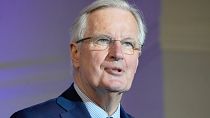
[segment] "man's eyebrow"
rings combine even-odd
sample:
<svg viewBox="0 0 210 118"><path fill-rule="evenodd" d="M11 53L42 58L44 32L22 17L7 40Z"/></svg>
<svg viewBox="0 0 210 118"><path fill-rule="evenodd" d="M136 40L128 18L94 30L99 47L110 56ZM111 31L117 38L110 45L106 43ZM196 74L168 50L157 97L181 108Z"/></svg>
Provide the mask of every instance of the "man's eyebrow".
<svg viewBox="0 0 210 118"><path fill-rule="evenodd" d="M112 37L112 35L108 33L109 34L103 33L96 33L91 36L93 37L106 37L111 39L115 39L113 35ZM133 36L129 35L123 35L125 36L121 35L120 38L122 40L133 40L138 41L138 38L134 38Z"/></svg>
<svg viewBox="0 0 210 118"><path fill-rule="evenodd" d="M126 38L122 38L122 40L130 40L139 41L135 38L131 37L124 37Z"/></svg>
<svg viewBox="0 0 210 118"><path fill-rule="evenodd" d="M112 39L113 39L113 37L109 35L105 34L97 34L92 36L99 37L106 37Z"/></svg>

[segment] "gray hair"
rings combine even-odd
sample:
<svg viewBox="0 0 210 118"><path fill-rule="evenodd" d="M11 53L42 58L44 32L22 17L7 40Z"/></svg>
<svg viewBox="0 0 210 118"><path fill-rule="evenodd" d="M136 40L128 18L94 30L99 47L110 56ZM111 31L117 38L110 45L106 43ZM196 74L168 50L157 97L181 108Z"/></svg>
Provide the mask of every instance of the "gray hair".
<svg viewBox="0 0 210 118"><path fill-rule="evenodd" d="M130 11L135 18L137 22L138 26L138 38L141 45L143 45L145 38L146 29L145 25L143 21L143 18L138 9L137 9L124 0L97 0L91 4L84 9L81 13L81 14L78 18L74 24L72 28L72 33L71 31L72 38L70 39L73 39L72 42L76 42L76 41L81 39L84 38L85 30L86 32L87 19L90 13L99 9L112 7L117 8L124 9Z"/></svg>

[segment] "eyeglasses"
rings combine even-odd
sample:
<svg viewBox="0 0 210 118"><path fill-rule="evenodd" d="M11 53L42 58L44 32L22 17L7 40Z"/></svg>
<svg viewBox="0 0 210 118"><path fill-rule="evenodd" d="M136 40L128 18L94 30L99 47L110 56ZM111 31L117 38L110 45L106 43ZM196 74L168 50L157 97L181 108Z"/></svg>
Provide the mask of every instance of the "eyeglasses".
<svg viewBox="0 0 210 118"><path fill-rule="evenodd" d="M142 48L141 47L140 43L139 43L133 39L132 38L128 38L121 40L113 40L113 38L109 36L105 35L101 35L101 36L92 37L88 37L81 39L75 42L77 43L84 42L82 41L88 40L94 45L91 47L95 50L104 50L111 46L113 44L114 44L115 41L120 41L122 47L122 51L123 53L131 55L134 54L135 49L137 51L138 51Z"/></svg>

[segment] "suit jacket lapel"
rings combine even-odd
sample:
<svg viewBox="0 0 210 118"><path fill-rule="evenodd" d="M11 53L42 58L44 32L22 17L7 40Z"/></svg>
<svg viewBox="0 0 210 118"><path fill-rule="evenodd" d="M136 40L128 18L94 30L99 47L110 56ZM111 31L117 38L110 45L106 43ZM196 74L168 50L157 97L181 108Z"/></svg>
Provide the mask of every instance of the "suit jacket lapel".
<svg viewBox="0 0 210 118"><path fill-rule="evenodd" d="M66 112L64 112L60 114L61 118L85 118L83 117L87 118L91 118L91 117L86 108L81 99L75 90L73 86L73 83L70 88L63 93L59 98L58 96L57 103L64 109L65 109Z"/></svg>
<svg viewBox="0 0 210 118"><path fill-rule="evenodd" d="M84 107L81 103L80 105L76 105L73 109L71 109L68 111L60 114L61 118L91 118L91 117L85 107L85 105Z"/></svg>
<svg viewBox="0 0 210 118"><path fill-rule="evenodd" d="M127 118L125 113L123 109L121 107L120 112L120 118Z"/></svg>
<svg viewBox="0 0 210 118"><path fill-rule="evenodd" d="M120 118L135 118L131 116L126 113L122 107L121 105L120 110Z"/></svg>

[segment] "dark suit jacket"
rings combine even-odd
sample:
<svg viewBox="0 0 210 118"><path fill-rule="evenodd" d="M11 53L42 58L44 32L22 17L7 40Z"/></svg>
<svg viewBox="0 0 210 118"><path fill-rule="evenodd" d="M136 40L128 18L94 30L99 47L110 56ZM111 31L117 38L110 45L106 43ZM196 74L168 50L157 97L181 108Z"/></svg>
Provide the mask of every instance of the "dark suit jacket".
<svg viewBox="0 0 210 118"><path fill-rule="evenodd" d="M43 103L27 108L17 112L12 115L11 118L91 118L91 117L84 104L79 96L75 90L72 83L70 88L67 90L60 96L58 98L52 99ZM122 107L121 108L120 110L121 118L134 118L128 114L124 111Z"/></svg>

